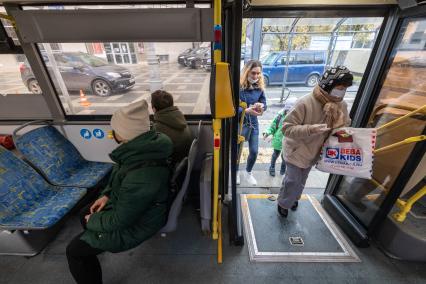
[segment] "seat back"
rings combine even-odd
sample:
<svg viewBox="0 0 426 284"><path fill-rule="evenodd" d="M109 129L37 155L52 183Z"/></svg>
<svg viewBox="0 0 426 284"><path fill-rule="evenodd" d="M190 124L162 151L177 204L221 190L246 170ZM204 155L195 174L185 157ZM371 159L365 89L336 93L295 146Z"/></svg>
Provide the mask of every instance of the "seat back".
<svg viewBox="0 0 426 284"><path fill-rule="evenodd" d="M198 125L197 132L195 138L198 139L199 139L201 131L202 124L202 120L200 120Z"/></svg>
<svg viewBox="0 0 426 284"><path fill-rule="evenodd" d="M11 152L0 146L0 215L14 215L29 210L34 202L48 195L49 191L54 190L34 169L17 157Z"/></svg>
<svg viewBox="0 0 426 284"><path fill-rule="evenodd" d="M72 143L67 140L57 129L52 126L45 126L30 131L20 136L15 138L15 142L16 146L26 159L44 175L50 181L54 183L60 183L60 181L64 180L72 174L74 169L86 162Z"/></svg>
<svg viewBox="0 0 426 284"><path fill-rule="evenodd" d="M168 216L168 220L166 224L160 231L162 233L166 233L171 232L176 230L179 216L182 208L183 202L187 192L189 186L190 178L195 161L198 149L198 140L197 138L193 140L191 145L187 160L187 164L185 176L182 185L175 198L171 206ZM183 163L185 163L185 159L179 164ZM180 169L177 167L176 171Z"/></svg>
<svg viewBox="0 0 426 284"><path fill-rule="evenodd" d="M186 157L180 161L175 168L171 180L172 190L175 196L179 192L183 185L186 175L186 173L188 165L188 157Z"/></svg>

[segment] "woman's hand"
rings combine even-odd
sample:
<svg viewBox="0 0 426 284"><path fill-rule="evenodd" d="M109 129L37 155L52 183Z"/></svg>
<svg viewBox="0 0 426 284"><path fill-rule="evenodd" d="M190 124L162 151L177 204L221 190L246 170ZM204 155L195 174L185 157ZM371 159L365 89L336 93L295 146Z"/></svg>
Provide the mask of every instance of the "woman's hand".
<svg viewBox="0 0 426 284"><path fill-rule="evenodd" d="M309 126L309 133L312 134L321 134L331 130L332 129L328 128L327 124L314 124Z"/></svg>
<svg viewBox="0 0 426 284"><path fill-rule="evenodd" d="M90 208L90 213L92 214L101 211L105 206L109 199L106 195L103 196L96 200Z"/></svg>
<svg viewBox="0 0 426 284"><path fill-rule="evenodd" d="M245 112L247 112L245 113L251 115L255 116L259 116L263 114L263 112L258 112L253 106L248 108L247 108Z"/></svg>

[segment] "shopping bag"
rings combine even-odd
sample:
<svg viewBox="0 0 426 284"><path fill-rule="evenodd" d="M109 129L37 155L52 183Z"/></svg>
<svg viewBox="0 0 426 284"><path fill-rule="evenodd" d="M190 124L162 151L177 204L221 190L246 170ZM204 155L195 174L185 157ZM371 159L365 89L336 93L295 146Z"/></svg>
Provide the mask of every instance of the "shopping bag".
<svg viewBox="0 0 426 284"><path fill-rule="evenodd" d="M371 179L372 175L373 159L377 131L373 128L357 128L346 127L333 130L325 142L321 152L320 159L316 166L318 170L330 173L360 178Z"/></svg>

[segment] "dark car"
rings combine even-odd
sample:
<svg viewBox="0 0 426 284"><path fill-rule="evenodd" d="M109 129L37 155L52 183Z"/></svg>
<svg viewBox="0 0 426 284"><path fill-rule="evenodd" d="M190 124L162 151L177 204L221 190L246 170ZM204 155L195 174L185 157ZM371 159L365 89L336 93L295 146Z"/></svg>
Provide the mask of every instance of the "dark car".
<svg viewBox="0 0 426 284"><path fill-rule="evenodd" d="M191 54L197 50L196 48L190 48L188 49L187 49L178 56L178 63L182 65L185 65L185 58L191 55L193 55Z"/></svg>
<svg viewBox="0 0 426 284"><path fill-rule="evenodd" d="M289 58L287 84L304 84L310 87L312 87L316 85L325 68L326 60L327 55L325 51L292 51ZM287 62L287 51L279 51L277 52L272 52L262 61L263 67L263 73L266 85L282 85L284 74Z"/></svg>
<svg viewBox="0 0 426 284"><path fill-rule="evenodd" d="M80 52L64 52L53 55L66 87L70 91L75 91L82 90L89 91L98 96L108 96L116 92L124 91L131 88L135 85L135 79L128 69L117 65L111 64L101 58L88 54ZM20 66L21 77L30 92L38 94L41 93L40 87L27 61L26 62ZM50 74L53 74L51 65L46 55L42 55ZM58 90L56 80L53 80L55 86Z"/></svg>
<svg viewBox="0 0 426 284"><path fill-rule="evenodd" d="M194 69L196 69L202 66L203 60L211 57L211 51L210 47L206 48L203 48L198 50L193 54L186 58L185 59L185 66L190 67Z"/></svg>
<svg viewBox="0 0 426 284"><path fill-rule="evenodd" d="M203 59L202 63L202 67L207 71L211 71L211 57L209 57L204 59Z"/></svg>

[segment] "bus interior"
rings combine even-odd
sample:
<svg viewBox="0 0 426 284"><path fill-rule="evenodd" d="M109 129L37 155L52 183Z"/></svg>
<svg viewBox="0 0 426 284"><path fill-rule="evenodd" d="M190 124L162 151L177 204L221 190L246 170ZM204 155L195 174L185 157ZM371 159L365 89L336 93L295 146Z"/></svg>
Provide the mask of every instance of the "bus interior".
<svg viewBox="0 0 426 284"><path fill-rule="evenodd" d="M130 1L98 0L0 0L0 283L74 283L67 265L65 247L81 230L77 214L82 207L94 200L105 186L113 166L109 153L118 146L111 136L110 118L116 110L143 99L148 101L151 116L150 94L159 89L171 92L175 104L184 114L194 138L183 173L184 178L169 213L167 223L155 236L133 249L119 253L105 253L99 256L105 283L271 283L424 283L426 278L426 4L422 1L371 0L309 1L275 0L134 0ZM261 135L275 125L274 119L289 101L299 99L313 90L326 68L340 65L348 66L355 79L345 97L353 128L373 128L377 131L371 180L328 173L312 168L296 212L291 210L287 219L277 215L277 198L285 172L279 156L271 173L272 143ZM239 99L240 77L244 65L251 59L262 61L267 109L259 119L259 151L252 173L255 183L242 174L237 185L238 170L246 166L250 147L241 138L239 107L246 108Z"/></svg>

